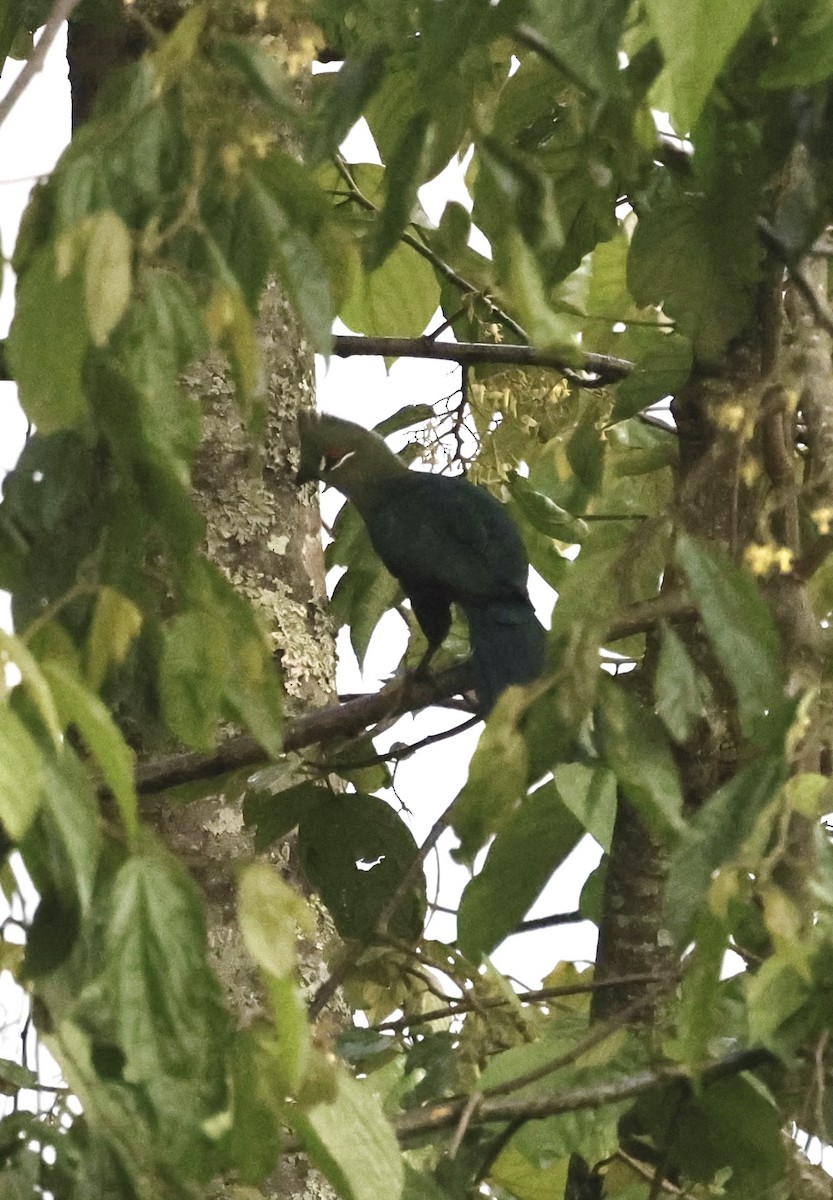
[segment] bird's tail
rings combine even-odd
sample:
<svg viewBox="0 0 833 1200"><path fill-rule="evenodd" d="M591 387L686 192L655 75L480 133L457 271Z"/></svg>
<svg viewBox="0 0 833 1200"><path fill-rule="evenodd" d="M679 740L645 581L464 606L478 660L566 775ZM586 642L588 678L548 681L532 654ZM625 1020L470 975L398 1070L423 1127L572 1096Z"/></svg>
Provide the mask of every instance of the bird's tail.
<svg viewBox="0 0 833 1200"><path fill-rule="evenodd" d="M488 715L502 691L511 685L528 683L542 674L546 664L546 632L536 617L529 599L519 598L465 606L475 672L480 715Z"/></svg>

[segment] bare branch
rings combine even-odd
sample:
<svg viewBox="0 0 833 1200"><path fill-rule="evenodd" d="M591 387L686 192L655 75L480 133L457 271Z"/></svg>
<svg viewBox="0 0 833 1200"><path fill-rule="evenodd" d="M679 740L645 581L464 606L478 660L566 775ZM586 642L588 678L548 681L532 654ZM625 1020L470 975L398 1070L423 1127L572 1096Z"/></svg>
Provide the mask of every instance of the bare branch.
<svg viewBox="0 0 833 1200"><path fill-rule="evenodd" d="M542 367L555 369L584 388L601 386L622 379L633 371L633 364L628 360L597 354L582 354L577 361L569 361L565 354L541 350L527 345L439 342L429 337L407 338L368 337L352 335L335 335L332 351L336 356L376 355L391 358L402 357L455 362L463 366L481 363L526 367Z"/></svg>

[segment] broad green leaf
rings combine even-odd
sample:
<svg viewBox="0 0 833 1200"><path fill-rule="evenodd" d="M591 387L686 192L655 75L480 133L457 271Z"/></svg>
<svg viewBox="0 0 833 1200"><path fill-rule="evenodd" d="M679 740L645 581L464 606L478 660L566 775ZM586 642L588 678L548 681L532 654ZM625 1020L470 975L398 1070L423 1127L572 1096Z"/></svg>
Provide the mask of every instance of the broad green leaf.
<svg viewBox="0 0 833 1200"><path fill-rule="evenodd" d="M109 669L122 663L141 628L143 619L141 611L124 595L112 588L104 586L100 589L97 596L91 625L86 647L86 675L91 688L100 689Z"/></svg>
<svg viewBox="0 0 833 1200"><path fill-rule="evenodd" d="M200 899L184 868L159 848L152 848L128 859L116 874L108 904L105 937L106 958L101 982L119 1043L126 1057L125 1077L135 1083L158 1081L163 1088L166 1080L176 1076L200 1084L200 1076L213 1077L222 1064L225 1018L221 1013L218 984L206 960L206 940ZM89 995L88 1003L100 1004L98 988Z"/></svg>
<svg viewBox="0 0 833 1200"><path fill-rule="evenodd" d="M132 285L132 245L130 233L123 221L113 210L105 209L89 219L88 239L84 261L84 287L85 309L91 340L94 346L101 347L106 343L111 333L123 316L130 297Z"/></svg>
<svg viewBox="0 0 833 1200"><path fill-rule="evenodd" d="M655 96L656 105L669 112L676 130L681 136L691 131L722 67L753 14L761 5L761 0L740 0L728 6L720 0L694 0L682 6L670 6L662 0L647 0L646 7L650 23L663 51L665 70L658 83Z"/></svg>
<svg viewBox="0 0 833 1200"><path fill-rule="evenodd" d="M720 550L683 533L677 540L676 555L719 661L737 696L741 725L745 735L765 744L783 737L785 708L779 636L771 613L750 576L735 565Z"/></svg>
<svg viewBox="0 0 833 1200"><path fill-rule="evenodd" d="M829 77L831 60L833 60L833 12L825 0L805 0L801 3L780 6L781 27L772 45L757 84L764 88L801 88L820 83Z"/></svg>
<svg viewBox="0 0 833 1200"><path fill-rule="evenodd" d="M635 231L628 261L628 283L634 298L640 306L661 305L666 315L675 321L677 331L691 339L697 361L716 362L731 338L737 334L751 317L761 254L755 235L753 199L740 189L726 198L722 192L719 197L686 194L680 189L671 193L641 215ZM687 270L681 273L677 267L681 255L685 256Z"/></svg>
<svg viewBox="0 0 833 1200"><path fill-rule="evenodd" d="M314 933L314 920L303 898L278 875L275 869L264 863L250 864L242 873L239 884L238 918L246 945L254 960L266 971L278 978L291 975L297 967L296 941L299 931L311 937Z"/></svg>
<svg viewBox="0 0 833 1200"><path fill-rule="evenodd" d="M4 672L7 665L12 664L20 673L22 683L28 695L35 705L55 745L59 745L62 737L62 729L56 707L47 682L39 665L27 646L22 640L0 629L0 671Z"/></svg>
<svg viewBox="0 0 833 1200"><path fill-rule="evenodd" d="M432 267L409 246L402 244L395 248L380 267L368 274L364 272L360 274L353 292L341 307L338 315L351 330L370 336L394 336L417 337L423 333L439 303L439 286Z"/></svg>
<svg viewBox="0 0 833 1200"><path fill-rule="evenodd" d="M0 1095L13 1096L21 1089L38 1089L39 1075L27 1068L16 1063L12 1060L5 1058L0 1058Z"/></svg>
<svg viewBox="0 0 833 1200"><path fill-rule="evenodd" d="M783 1028L794 1021L797 1013L811 1001L811 983L796 968L793 962L775 954L763 962L758 970L745 976L745 984L750 1038L790 1061L796 1049L795 1034L791 1035Z"/></svg>
<svg viewBox="0 0 833 1200"><path fill-rule="evenodd" d="M654 685L656 710L672 738L679 743L684 743L693 731L698 720L705 713L702 686L694 666L681 639L669 625L663 624L661 631L660 649Z"/></svg>
<svg viewBox="0 0 833 1200"><path fill-rule="evenodd" d="M545 1166L537 1166L511 1142L500 1153L490 1169L488 1176L489 1181L508 1190L511 1195L519 1200L550 1200L565 1193L570 1160L569 1155L551 1162ZM415 1200L420 1200L418 1193Z"/></svg>
<svg viewBox="0 0 833 1200"><path fill-rule="evenodd" d="M274 793L269 790L248 790L243 803L243 817L247 827L255 827L255 849L257 853L262 853L278 840L290 833L297 825L305 810L328 792L328 788L310 781L306 781Z"/></svg>
<svg viewBox="0 0 833 1200"><path fill-rule="evenodd" d="M0 72L2 70L19 30L21 23L22 0L1 0L0 5Z"/></svg>
<svg viewBox="0 0 833 1200"><path fill-rule="evenodd" d="M386 165L386 200L372 237L368 259L368 266L372 271L380 266L397 243L410 217L417 198L417 189L423 174L422 161L430 131L430 115L424 108L414 114L406 126Z"/></svg>
<svg viewBox="0 0 833 1200"><path fill-rule="evenodd" d="M299 822L298 853L303 870L330 912L342 937L368 938L372 933L383 910L416 859L417 846L409 829L391 807L378 797L356 793L324 796L304 812ZM425 909L425 881L421 870L389 921L390 931L400 938L413 939L421 932Z"/></svg>
<svg viewBox="0 0 833 1200"><path fill-rule="evenodd" d="M383 1115L378 1099L365 1087L342 1072L338 1072L336 1093L332 1100L305 1108L299 1105L288 1112L287 1117L298 1132L312 1161L331 1182L343 1200L400 1200L403 1187L402 1157L393 1130Z"/></svg>
<svg viewBox="0 0 833 1200"><path fill-rule="evenodd" d="M554 781L564 805L580 822L582 826L606 852L610 848L616 811L616 782L614 774L604 767L577 763L565 763L555 767L553 773Z"/></svg>
<svg viewBox="0 0 833 1200"><path fill-rule="evenodd" d="M487 955L517 927L556 869L570 852L584 833L581 823L566 807L554 783L550 782L530 794L501 826L490 848L484 865L464 890L458 913L458 937L461 951L474 962L482 955Z"/></svg>
<svg viewBox="0 0 833 1200"><path fill-rule="evenodd" d="M525 478L515 474L511 479L509 484L511 493L526 518L535 529L551 538L570 544L580 542L588 535L588 525L581 519L574 516L558 505L543 493L533 488Z"/></svg>
<svg viewBox="0 0 833 1200"><path fill-rule="evenodd" d="M225 628L216 614L204 612L189 612L178 617L165 629L160 674L160 690L166 722L177 737L191 746L206 750L213 745L220 712L223 686L230 669L230 657Z"/></svg>
<svg viewBox="0 0 833 1200"><path fill-rule="evenodd" d="M10 838L16 842L23 837L32 821L42 800L41 789L43 780L41 750L23 723L10 708L6 702L0 705L0 822Z"/></svg>
<svg viewBox="0 0 833 1200"><path fill-rule="evenodd" d="M383 614L401 599L401 587L382 564L371 544L367 529L354 506L346 503L340 510L334 526L334 540L326 550L326 566L342 565L348 568L339 580L331 598L331 610L337 623L349 625L351 644L361 666L374 631Z"/></svg>
<svg viewBox="0 0 833 1200"><path fill-rule="evenodd" d="M660 720L619 684L605 678L601 683L598 727L601 753L607 764L614 773L624 794L650 830L668 842L685 828L682 816L682 792L678 770Z"/></svg>
<svg viewBox="0 0 833 1200"><path fill-rule="evenodd" d="M83 425L88 415L88 404L82 388L82 368L89 344L82 282L78 271L59 274L53 248L47 247L37 253L18 282L15 314L6 344L9 365L20 390L20 400L29 418L42 434Z"/></svg>
<svg viewBox="0 0 833 1200"><path fill-rule="evenodd" d="M785 1149L781 1117L772 1097L760 1082L751 1075L741 1075L709 1084L697 1094L681 1095L680 1088L660 1089L640 1099L633 1112L638 1127L645 1131L659 1151L692 1181L707 1184L724 1171L731 1182L727 1192L738 1199L763 1195L780 1180L785 1167Z"/></svg>
<svg viewBox="0 0 833 1200"><path fill-rule="evenodd" d="M320 119L311 127L312 143L309 156L312 163L320 163L334 153L361 115L366 104L385 76L384 65L385 53L377 47L364 57L348 57L337 73L321 74L310 80L313 100Z"/></svg>
<svg viewBox="0 0 833 1200"><path fill-rule="evenodd" d="M658 331L651 349L637 359L634 370L617 386L615 403L611 418L615 421L630 417L654 403L674 394L690 376L692 362L692 349L689 340L674 333Z"/></svg>
<svg viewBox="0 0 833 1200"><path fill-rule="evenodd" d="M615 82L620 66L617 55L624 20L628 10L627 0L579 0L567 6L549 4L547 0L532 0L530 6L532 23L552 50L557 64L561 63L592 93L610 90ZM559 73L556 65L552 71L555 84Z"/></svg>
<svg viewBox="0 0 833 1200"><path fill-rule="evenodd" d="M760 813L775 795L786 778L786 767L780 756L761 757L748 765L715 792L689 822L671 860L667 890L668 904L665 923L679 944L686 936L692 919L702 907L714 870L735 855L751 832Z"/></svg>
<svg viewBox="0 0 833 1200"><path fill-rule="evenodd" d="M49 820L50 830L56 832L72 870L72 879L81 914L85 915L93 905L97 873L102 845L101 823L98 805L90 781L89 772L67 745L54 762L44 762L43 808Z"/></svg>
<svg viewBox="0 0 833 1200"><path fill-rule="evenodd" d="M253 1024L235 1032L230 1057L230 1066L233 1089L233 1122L229 1137L232 1161L236 1164L242 1182L256 1187L274 1169L280 1150L282 1139L281 1131L285 1098L280 1089L281 1072L272 1031L264 1028L262 1024Z"/></svg>
<svg viewBox="0 0 833 1200"><path fill-rule="evenodd" d="M728 933L724 923L708 912L702 912L698 918L695 929L695 945L693 953L687 959L681 989L677 1040L682 1060L696 1071L707 1061L710 1041L714 1033L719 1012L720 975L728 939Z"/></svg>
<svg viewBox="0 0 833 1200"><path fill-rule="evenodd" d="M461 842L453 857L470 866L476 854L508 820L522 802L526 793L528 756L524 738L517 728L516 715L508 704L499 702L486 725L471 760L467 781L452 806L450 824Z"/></svg>
<svg viewBox="0 0 833 1200"><path fill-rule="evenodd" d="M135 757L103 702L61 663L52 662L44 664L44 671L50 682L64 720L75 725L98 763L107 784L115 796L129 838L134 838L138 829L138 803L134 781Z"/></svg>
<svg viewBox="0 0 833 1200"><path fill-rule="evenodd" d="M250 179L249 184L255 204L259 207L263 222L272 239L273 252L281 279L309 333L316 349L326 352L331 345L331 328L334 315L332 298L327 272L321 254L314 241L304 228L293 222L280 203L281 198L268 188L271 178L262 174Z"/></svg>

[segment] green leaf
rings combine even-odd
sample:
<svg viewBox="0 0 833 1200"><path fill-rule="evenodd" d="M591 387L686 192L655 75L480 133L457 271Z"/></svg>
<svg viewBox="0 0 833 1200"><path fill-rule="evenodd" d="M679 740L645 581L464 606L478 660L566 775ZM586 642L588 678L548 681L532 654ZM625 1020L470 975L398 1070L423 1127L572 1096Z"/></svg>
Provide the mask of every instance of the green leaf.
<svg viewBox="0 0 833 1200"><path fill-rule="evenodd" d="M346 503L340 510L334 526L334 540L326 551L326 566L343 565L348 569L338 582L331 598L331 610L336 622L350 626L351 644L361 666L373 633L381 617L402 598L401 586L384 567L373 548L365 525L354 506Z"/></svg>
<svg viewBox="0 0 833 1200"><path fill-rule="evenodd" d="M566 763L554 767L553 776L559 795L566 806L581 823L583 827L605 851L610 849L616 810L616 783L614 774L605 767L587 765L580 763Z"/></svg>
<svg viewBox="0 0 833 1200"><path fill-rule="evenodd" d="M761 5L761 0L741 0L728 6L719 0L693 0L684 6L670 6L662 0L647 0L646 5L649 21L662 49L665 63L654 97L656 105L669 112L676 131L683 136L692 130L722 67L755 12Z"/></svg>
<svg viewBox="0 0 833 1200"><path fill-rule="evenodd" d="M672 738L679 743L685 742L704 713L704 703L700 679L682 641L670 626L662 624L660 649L654 685L656 710Z"/></svg>
<svg viewBox="0 0 833 1200"><path fill-rule="evenodd" d="M435 410L430 404L409 404L399 409L374 427L374 431L383 437L414 425L421 425L435 419Z"/></svg>
<svg viewBox="0 0 833 1200"><path fill-rule="evenodd" d="M739 1076L710 1084L698 1094L681 1095L680 1088L661 1089L640 1100L635 1109L637 1127L644 1130L657 1148L679 1171L696 1183L711 1184L717 1174L727 1173L731 1181L730 1194L738 1198L763 1195L782 1178L786 1163L779 1111L771 1096L760 1082L750 1075Z"/></svg>
<svg viewBox="0 0 833 1200"><path fill-rule="evenodd" d="M710 1041L714 1033L719 1015L720 976L729 935L724 923L709 912L700 912L695 931L696 942L693 953L687 958L680 996L678 1039L682 1060L696 1071L707 1061Z"/></svg>
<svg viewBox="0 0 833 1200"><path fill-rule="evenodd" d="M82 368L89 343L82 282L78 271L59 274L53 249L49 247L37 253L18 282L15 314L6 344L9 365L20 390L20 400L29 418L42 434L82 425L88 414L88 404L82 388Z"/></svg>
<svg viewBox="0 0 833 1200"><path fill-rule="evenodd" d="M650 349L636 360L634 369L616 388L616 399L611 417L612 421L627 419L654 403L676 393L689 377L692 365L692 347L688 339L666 331L657 333Z"/></svg>
<svg viewBox="0 0 833 1200"><path fill-rule="evenodd" d="M282 1142L281 1130L285 1100L280 1088L280 1072L273 1036L260 1025L256 1024L235 1032L230 1059L234 1101L232 1129L229 1134L230 1153L244 1183L256 1186L274 1169Z"/></svg>
<svg viewBox="0 0 833 1200"><path fill-rule="evenodd" d="M575 0L569 5L552 5L546 0L533 0L530 5L532 22L536 30L551 48L557 62L574 74L589 91L611 91L619 70L617 55L624 19L628 9L627 0ZM557 66L553 73L554 81L558 76Z"/></svg>
<svg viewBox="0 0 833 1200"><path fill-rule="evenodd" d="M794 1037L784 1036L784 1029L800 1010L812 1000L811 982L797 970L794 963L776 954L765 960L754 974L750 973L744 980L746 993L750 1039L770 1049L787 1061L792 1058L797 1048Z"/></svg>
<svg viewBox="0 0 833 1200"><path fill-rule="evenodd" d="M332 1100L317 1104L308 1109L294 1108L286 1114L302 1139L310 1158L331 1182L343 1200L400 1200L403 1186L402 1156L392 1129L383 1115L379 1100L365 1087L338 1071L336 1093Z"/></svg>
<svg viewBox="0 0 833 1200"><path fill-rule="evenodd" d="M638 305L662 305L664 312L675 320L677 331L691 339L697 361L716 362L730 340L743 328L752 315L755 288L759 274L761 253L755 236L753 199L740 188L727 197L722 189L719 196L690 195L677 188L641 215L632 240L628 264L628 284ZM681 255L685 255L686 272L676 269Z"/></svg>
<svg viewBox="0 0 833 1200"><path fill-rule="evenodd" d="M760 813L774 796L786 778L786 768L782 757L768 756L751 763L713 793L689 823L671 859L667 895L666 925L679 945L685 938L693 918L702 907L714 871L737 853L751 832Z"/></svg>
<svg viewBox="0 0 833 1200"><path fill-rule="evenodd" d="M89 218L88 239L84 261L84 290L86 315L92 343L98 347L103 346L124 314L130 297L132 286L132 244L129 229L114 211L106 209Z"/></svg>
<svg viewBox="0 0 833 1200"><path fill-rule="evenodd" d="M100 689L111 665L121 665L141 628L143 619L141 611L124 595L112 588L104 586L98 592L86 648L86 671L88 682L93 689Z"/></svg>
<svg viewBox="0 0 833 1200"><path fill-rule="evenodd" d="M37 1090L39 1082L39 1075L7 1058L0 1058L0 1094L11 1096L21 1089L33 1089Z"/></svg>
<svg viewBox="0 0 833 1200"><path fill-rule="evenodd" d="M370 336L393 336L416 337L424 332L439 303L439 286L432 267L410 247L400 243L391 253L380 267L370 273L361 272L353 291L337 314L351 330Z"/></svg>
<svg viewBox="0 0 833 1200"><path fill-rule="evenodd" d="M181 740L199 749L207 750L212 747L220 714L223 685L230 669L230 656L223 624L214 614L203 612L189 612L175 618L165 630L161 663L159 685L165 719L172 732Z"/></svg>
<svg viewBox="0 0 833 1200"><path fill-rule="evenodd" d="M16 842L22 838L28 829L41 803L42 767L41 750L23 723L11 710L7 704L0 704L0 822L12 840Z"/></svg>
<svg viewBox="0 0 833 1200"><path fill-rule="evenodd" d="M380 266L397 243L410 218L417 199L417 189L422 177L422 161L430 128L430 116L424 109L415 113L404 130L401 138L387 161L386 172L386 200L375 229L368 257L368 267L373 270Z"/></svg>
<svg viewBox="0 0 833 1200"><path fill-rule="evenodd" d="M515 715L506 704L498 706L487 723L472 757L467 780L451 808L451 826L460 840L460 847L453 853L456 859L468 865L472 864L475 856L493 834L503 826L518 807L526 793L528 762L526 744L516 725Z"/></svg>
<svg viewBox="0 0 833 1200"><path fill-rule="evenodd" d="M366 938L371 935L384 908L415 861L418 851L411 832L393 809L378 797L354 793L321 798L304 812L299 823L298 852L303 870L330 912L342 937ZM413 941L421 932L425 909L425 880L421 871L389 920L389 928L396 936Z"/></svg>
<svg viewBox="0 0 833 1200"><path fill-rule="evenodd" d="M152 848L128 859L115 875L109 900L105 933L106 960L102 980L109 1015L126 1059L124 1074L127 1080L165 1085L166 1078L179 1077L197 1085L201 1075L213 1079L222 1066L225 1019L221 1009L218 984L206 960L206 940L200 900L184 868L159 848ZM100 988L95 984L84 1001L100 1012Z"/></svg>
<svg viewBox="0 0 833 1200"><path fill-rule="evenodd" d="M682 533L677 541L676 555L717 657L737 696L741 726L745 735L763 744L776 743L784 736L785 706L779 636L771 613L750 576L732 563L719 549Z"/></svg>
<svg viewBox="0 0 833 1200"><path fill-rule="evenodd" d="M72 870L72 879L82 917L89 912L92 906L102 844L101 823L97 801L90 782L89 773L69 747L65 747L55 762L44 762L43 809L49 821L50 834L56 834Z"/></svg>
<svg viewBox="0 0 833 1200"><path fill-rule="evenodd" d="M481 955L487 955L517 927L554 872L585 833L582 824L566 807L554 783L550 782L530 794L501 826L490 848L484 865L464 890L458 913L458 937L461 950L472 961L478 961Z"/></svg>
<svg viewBox="0 0 833 1200"><path fill-rule="evenodd" d="M758 81L759 86L766 88L802 88L819 83L828 78L833 57L833 13L825 0L804 0L796 4L780 6L780 27Z"/></svg>
<svg viewBox="0 0 833 1200"><path fill-rule="evenodd" d="M213 610L222 620L229 649L228 672L223 682L224 705L232 717L244 723L270 756L277 758L283 753L282 731L284 694L279 666L273 657L268 639L247 599L238 593L218 571L210 570L210 591Z"/></svg>
<svg viewBox="0 0 833 1200"><path fill-rule="evenodd" d="M574 516L558 505L547 496L530 485L528 480L518 475L513 475L510 480L509 487L512 495L525 517L535 529L549 537L565 543L573 544L583 541L588 532L588 526L582 519Z"/></svg>
<svg viewBox="0 0 833 1200"><path fill-rule="evenodd" d="M138 802L134 781L135 757L103 702L61 663L52 662L44 664L44 671L50 682L64 720L75 725L98 763L106 782L116 799L128 837L134 839L138 831Z"/></svg>
<svg viewBox="0 0 833 1200"><path fill-rule="evenodd" d="M327 271L321 253L313 240L306 231L293 221L280 204L280 198L270 191L267 185L272 179L261 174L250 179L249 186L255 204L259 209L265 227L271 236L274 255L280 277L311 337L315 348L323 352L329 351L331 343L331 329L334 316L332 295Z"/></svg>
<svg viewBox="0 0 833 1200"><path fill-rule="evenodd" d="M22 0L1 0L0 5L0 72L12 48L13 43L21 25L21 16Z"/></svg>
<svg viewBox="0 0 833 1200"><path fill-rule="evenodd" d="M296 942L299 931L309 936L314 935L314 920L303 898L280 877L274 868L264 863L248 865L241 875L239 885L238 914L240 926L247 947L255 962L266 971L278 978L291 975L297 968Z"/></svg>
<svg viewBox="0 0 833 1200"><path fill-rule="evenodd" d="M682 816L682 793L678 770L660 720L620 685L607 678L601 682L598 726L600 749L607 764L616 776L624 794L650 830L667 841L685 828Z"/></svg>
<svg viewBox="0 0 833 1200"><path fill-rule="evenodd" d="M62 729L54 700L42 671L27 645L20 639L0 629L0 669L4 670L7 664L13 664L20 673L22 683L29 697L33 701L44 724L56 746L60 744L62 737Z"/></svg>
<svg viewBox="0 0 833 1200"><path fill-rule="evenodd" d="M309 781L305 781L275 793L268 790L251 790L247 792L243 805L243 817L247 827L255 826L255 851L261 854L277 841L284 837L296 827L304 812L311 804L315 804L329 789Z"/></svg>

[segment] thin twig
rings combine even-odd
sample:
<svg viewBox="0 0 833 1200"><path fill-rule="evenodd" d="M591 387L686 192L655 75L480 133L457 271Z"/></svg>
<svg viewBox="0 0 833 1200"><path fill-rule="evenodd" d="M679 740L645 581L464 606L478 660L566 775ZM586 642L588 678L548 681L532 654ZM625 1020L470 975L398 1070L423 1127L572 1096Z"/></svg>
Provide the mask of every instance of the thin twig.
<svg viewBox="0 0 833 1200"><path fill-rule="evenodd" d="M42 33L23 68L0 102L0 126L2 125L33 78L43 69L45 58L61 27L78 5L79 0L57 0L54 5L43 27Z"/></svg>
<svg viewBox="0 0 833 1200"><path fill-rule="evenodd" d="M791 281L810 309L818 325L833 337L833 313L825 306L802 270L795 256L784 242L775 229L765 218L759 216L756 223L759 235L765 246L773 252L787 270Z"/></svg>
<svg viewBox="0 0 833 1200"><path fill-rule="evenodd" d="M557 986L517 993L512 998L494 997L486 998L462 997L446 1007L419 1014L407 1015L394 1021L378 1023L370 1027L376 1032L399 1032L411 1027L461 1015L471 1011L478 1011L503 1006L515 1001L525 1004L544 1003L550 1000L591 993L602 989L639 983L646 983L666 980L666 976L643 973L578 984Z"/></svg>

